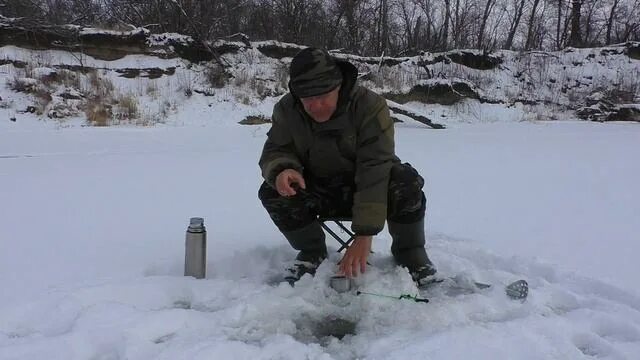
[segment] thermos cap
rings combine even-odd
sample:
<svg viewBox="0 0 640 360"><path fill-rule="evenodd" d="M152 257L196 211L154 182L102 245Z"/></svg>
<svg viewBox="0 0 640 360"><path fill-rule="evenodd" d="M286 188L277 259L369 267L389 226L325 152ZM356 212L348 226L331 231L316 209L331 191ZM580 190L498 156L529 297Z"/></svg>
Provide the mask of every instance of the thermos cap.
<svg viewBox="0 0 640 360"><path fill-rule="evenodd" d="M194 217L190 218L190 225L200 225L200 226L204 224L204 219L201 217Z"/></svg>
<svg viewBox="0 0 640 360"><path fill-rule="evenodd" d="M198 232L202 232L205 230L204 223L204 219L201 217L192 217L191 219L190 217L189 231Z"/></svg>

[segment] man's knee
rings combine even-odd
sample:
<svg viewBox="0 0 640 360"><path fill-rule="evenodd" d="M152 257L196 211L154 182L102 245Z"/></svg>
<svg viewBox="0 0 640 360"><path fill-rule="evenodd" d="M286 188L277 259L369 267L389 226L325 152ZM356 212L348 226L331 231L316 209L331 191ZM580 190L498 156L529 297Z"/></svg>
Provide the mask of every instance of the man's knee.
<svg viewBox="0 0 640 360"><path fill-rule="evenodd" d="M309 208L301 197L297 196L289 197L284 197L264 181L258 192L258 196L264 207L275 224L281 231L289 231L301 228L309 224L314 221L317 215L311 212Z"/></svg>
<svg viewBox="0 0 640 360"><path fill-rule="evenodd" d="M408 163L396 164L391 169L388 197L388 216L389 220L401 223L412 223L418 221L424 217L426 206L426 198L423 191L424 180L414 168Z"/></svg>

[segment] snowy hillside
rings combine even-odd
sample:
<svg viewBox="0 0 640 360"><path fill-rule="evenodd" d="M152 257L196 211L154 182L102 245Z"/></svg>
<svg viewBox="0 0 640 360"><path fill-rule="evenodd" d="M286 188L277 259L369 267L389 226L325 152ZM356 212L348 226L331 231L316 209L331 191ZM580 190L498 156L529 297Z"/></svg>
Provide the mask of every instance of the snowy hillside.
<svg viewBox="0 0 640 360"><path fill-rule="evenodd" d="M251 109L250 115L268 119L274 102L287 91L288 67L291 58L302 46L271 41L253 42L216 42L210 46L219 54L219 63L186 55L184 48L193 47L193 39L176 34L121 33L143 39L127 53L113 45L114 39L104 45L96 44L67 51L53 45L47 50L28 50L11 45L0 47L0 77L6 88L1 90L0 108L7 110L9 116L0 123L51 119L63 127L71 124L106 125L132 124L148 126L161 123L186 124L182 116L173 116L184 108L208 110L235 104L244 109ZM460 50L401 58L368 58L333 52L336 57L352 61L359 69L361 83L396 103L400 103L436 123L471 122L584 119L602 121L640 121L640 43L628 43L615 46L587 49L568 49L557 52L523 52L503 51L488 53L472 50ZM81 36L116 36L93 29L83 29ZM398 111L394 111L397 120L413 121ZM203 50L194 47L188 54Z"/></svg>
<svg viewBox="0 0 640 360"><path fill-rule="evenodd" d="M256 199L261 180L257 160L270 125L243 126L236 123L250 116L269 116L274 103L285 89L287 60L266 56L256 48L225 55L235 74L223 88L212 87L219 79L214 69L179 59L132 55L109 61L60 50L32 51L7 46L0 49L0 253L0 359L315 359L637 359L640 352L640 266L638 261L640 226L640 129L635 122L594 123L576 120L567 108L556 108L569 98L549 91L526 90L555 104L524 105L505 94L519 82L503 75L507 70L476 70L439 62L427 67L430 73L458 74L461 84L474 76L487 82L472 82L474 93L449 105L410 101L405 106L447 126L446 130L433 130L404 116L396 126L397 154L420 171L426 179L428 249L441 274L492 283L491 289L451 297L436 289L423 295L430 299L430 304L336 292L327 285L339 256L334 253L313 278L303 278L295 288L272 281L295 256ZM408 273L390 262L390 235L385 231L374 239L371 269L355 282L358 290L389 295L417 293ZM208 274L204 281L183 277L184 233L190 216L204 217L208 232ZM585 73L611 81L612 74L638 72L638 61L618 53L602 65L591 63ZM500 286L524 278L532 288L525 302L508 300ZM447 83L430 79L401 80L392 88L375 87L380 92L400 91L410 97L414 85ZM561 63L602 50L577 50L552 59ZM546 76L584 76L580 71L545 67ZM386 76L402 79L404 61L388 69ZM361 74L376 70L377 63L361 58ZM504 69L520 66L505 54ZM637 77L617 75L633 88ZM502 83L503 92L477 85ZM379 79L365 75L363 80L374 87ZM554 117L561 121L532 121Z"/></svg>

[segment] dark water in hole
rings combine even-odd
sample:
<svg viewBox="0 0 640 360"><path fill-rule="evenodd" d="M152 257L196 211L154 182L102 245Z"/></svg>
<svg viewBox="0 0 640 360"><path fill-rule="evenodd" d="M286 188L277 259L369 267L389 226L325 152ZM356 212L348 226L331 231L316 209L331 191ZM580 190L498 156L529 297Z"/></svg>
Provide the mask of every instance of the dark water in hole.
<svg viewBox="0 0 640 360"><path fill-rule="evenodd" d="M334 337L338 339L342 339L348 335L355 335L356 327L356 322L344 319L334 316L328 316L321 319L315 319L308 316L304 316L295 321L297 328L297 333L293 336L298 340L305 343L315 343L326 344L330 339L330 337Z"/></svg>

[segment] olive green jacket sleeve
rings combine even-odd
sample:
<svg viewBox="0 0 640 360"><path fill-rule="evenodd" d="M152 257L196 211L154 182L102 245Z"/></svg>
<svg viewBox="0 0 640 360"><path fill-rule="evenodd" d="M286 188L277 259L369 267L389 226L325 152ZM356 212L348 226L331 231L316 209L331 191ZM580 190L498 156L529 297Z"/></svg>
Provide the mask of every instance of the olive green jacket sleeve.
<svg viewBox="0 0 640 360"><path fill-rule="evenodd" d="M280 172L286 169L294 169L302 174L303 168L301 162L296 154L292 135L285 122L282 109L282 105L279 103L275 105L272 117L272 126L267 135L267 139L263 148L259 163L264 180L270 185L275 188L275 179Z"/></svg>
<svg viewBox="0 0 640 360"><path fill-rule="evenodd" d="M387 197L390 174L393 163L396 158L394 146L394 126L385 99L374 94L370 104L364 104L366 108L364 118L358 130L358 135L356 157L356 173L355 177L356 189L354 196L352 230L358 235L375 235L383 229L387 214Z"/></svg>

